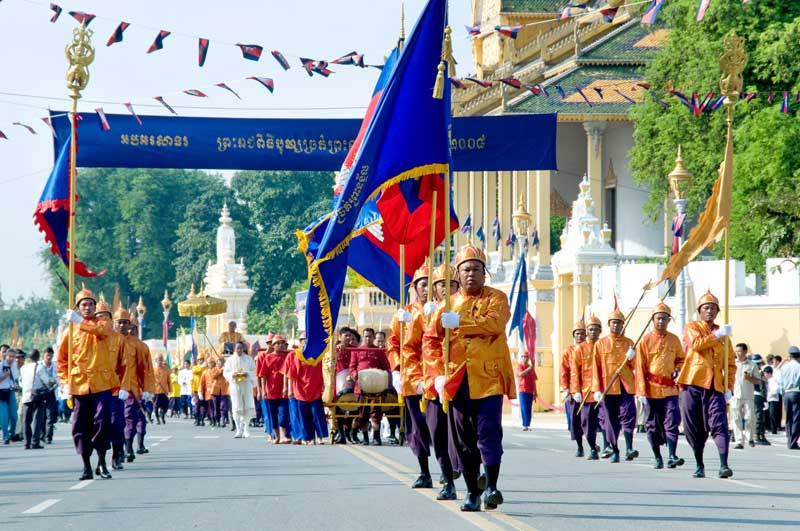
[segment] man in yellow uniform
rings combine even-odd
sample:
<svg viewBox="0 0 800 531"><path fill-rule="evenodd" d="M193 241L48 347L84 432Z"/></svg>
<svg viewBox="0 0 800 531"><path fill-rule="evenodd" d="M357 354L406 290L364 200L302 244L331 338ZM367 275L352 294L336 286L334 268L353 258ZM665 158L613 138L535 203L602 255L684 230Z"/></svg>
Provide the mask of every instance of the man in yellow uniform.
<svg viewBox="0 0 800 531"><path fill-rule="evenodd" d="M237 331L237 323L231 320L228 324L228 330L220 334L218 341L220 347L219 352L226 353L233 353L236 342L242 342L246 344L246 340L242 334Z"/></svg>
<svg viewBox="0 0 800 531"><path fill-rule="evenodd" d="M111 479L105 459L113 434L111 423L111 400L115 400L111 391L120 387L118 372L121 361L118 353L112 354L109 350L108 339L111 334L111 326L108 320L95 318L96 299L93 293L83 287L75 296L75 309L67 310L65 318L72 323L72 335L67 332L63 337L59 346L57 366L57 373L62 388L61 397L67 399L71 396L73 400L72 435L76 450L83 460L83 472L79 480L91 480L93 476L90 460L93 449L98 455L97 474L106 479ZM72 358L69 360L68 343L72 342Z"/></svg>
<svg viewBox="0 0 800 531"><path fill-rule="evenodd" d="M442 313L436 332L437 337L444 337L444 329L451 329L452 333L447 371L449 378L444 378L442 389L445 397L450 400L448 417L450 432L451 453L457 454L462 467L468 494L461 511L480 511L480 493L478 485L480 463L484 464L487 474L487 485L483 500L485 509L496 509L504 500L497 487L502 453L502 415L503 395L516 399L516 385L505 331L510 315L508 298L502 291L486 286L485 254L481 249L472 245L465 245L454 259L462 289L452 299L452 311Z"/></svg>
<svg viewBox="0 0 800 531"><path fill-rule="evenodd" d="M400 368L400 390L405 402L406 441L419 462L420 474L413 484L411 488L432 488L433 484L429 469L431 437L425 417L420 408L423 382L422 350L423 330L426 321L423 311L423 306L427 300L429 273L428 266L422 266L414 273L411 285L416 295L416 301L399 310L392 322L388 344L387 354L392 368ZM400 344L400 328L405 328L403 335L403 345Z"/></svg>
<svg viewBox="0 0 800 531"><path fill-rule="evenodd" d="M653 311L652 319L654 330L643 337L636 349L635 372L637 400L641 403L647 414L646 431L655 459L655 469L662 469L664 465L660 447L666 443L669 453L667 467L672 468L683 465L684 460L676 456L680 419L680 414L678 402L678 389L674 380L684 361L684 352L679 338L666 330L672 315L670 309L665 303L658 303Z"/></svg>
<svg viewBox="0 0 800 531"><path fill-rule="evenodd" d="M575 324L572 333L574 344L568 346L562 354L559 373L560 379L561 397L569 419L569 428L571 439L577 443L576 457L584 457L584 451L582 440L584 434L581 423L580 418L577 413L580 403L580 397L576 403L575 399L576 395L570 392L572 375L571 375L573 360L580 345L585 342L586 334L584 322L582 320Z"/></svg>
<svg viewBox="0 0 800 531"><path fill-rule="evenodd" d="M166 414L169 404L169 395L171 390L170 381L170 372L168 367L166 366L163 354L157 354L155 361L155 366L153 369L155 393L155 404L154 408L156 414L157 424L166 424Z"/></svg>
<svg viewBox="0 0 800 531"><path fill-rule="evenodd" d="M610 333L597 341L594 345L593 389L595 401L600 401L603 392L608 386L617 370L622 367L619 377L609 389L600 406L604 411L606 436L613 452L610 461L617 464L620 459L617 442L620 431L623 433L626 445L626 460L630 461L639 456L638 451L633 449L633 436L636 419L636 410L634 398L635 386L633 374L633 362L635 355L633 348L633 341L623 335L624 331L625 316L616 306L608 318Z"/></svg>
<svg viewBox="0 0 800 531"><path fill-rule="evenodd" d="M138 383L138 394L139 400L130 400L126 405L126 420L131 419L137 436L137 447L136 454L141 455L149 453L149 449L145 448L144 441L146 433L147 418L143 411L143 403L151 401L154 397L155 385L152 357L148 346L138 339L138 320L131 315L129 323L127 340L131 342L136 352L136 372ZM128 462L133 461L132 444L132 431L126 422L126 437L128 441Z"/></svg>
<svg viewBox="0 0 800 531"><path fill-rule="evenodd" d="M698 312L700 319L687 324L684 333L684 344L686 348L686 359L678 375L677 382L680 386L680 407L686 440L693 449L697 467L693 476L699 478L705 477L703 454L706 441L710 434L718 448L720 460L719 478L730 478L734 473L728 465L729 433L726 404L731 399L735 378L736 365L730 337L732 330L729 324L717 325L714 322L719 312L719 300L709 291L698 302ZM727 368L724 362L726 349L728 360Z"/></svg>

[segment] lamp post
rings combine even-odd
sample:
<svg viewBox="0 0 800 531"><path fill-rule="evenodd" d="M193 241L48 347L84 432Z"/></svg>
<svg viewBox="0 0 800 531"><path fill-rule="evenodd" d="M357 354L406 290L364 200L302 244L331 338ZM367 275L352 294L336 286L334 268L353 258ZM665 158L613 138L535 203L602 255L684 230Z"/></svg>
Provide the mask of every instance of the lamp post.
<svg viewBox="0 0 800 531"><path fill-rule="evenodd" d="M139 321L139 330L138 335L139 340L142 340L143 335L144 323L144 318L147 309L144 304L141 294L138 303L136 307L137 317Z"/></svg>
<svg viewBox="0 0 800 531"><path fill-rule="evenodd" d="M670 186L673 194L673 203L677 212L675 223L683 225L678 238L678 250L682 245L684 240L686 208L688 203L688 191L691 185L693 175L684 167L684 162L682 157L680 144L678 148L675 167L669 175ZM687 273L685 267L679 274L677 280L677 295L678 310L676 323L680 335L682 332L687 321L686 298Z"/></svg>
<svg viewBox="0 0 800 531"><path fill-rule="evenodd" d="M530 228L532 216L525 208L523 196L521 194L516 210L512 216L513 227L515 232L518 236L520 247L520 255L526 251L530 234Z"/></svg>
<svg viewBox="0 0 800 531"><path fill-rule="evenodd" d="M169 359L168 344L169 314L173 304L168 295L168 292L165 288L164 297L161 302L163 313L162 334L163 344L166 355Z"/></svg>

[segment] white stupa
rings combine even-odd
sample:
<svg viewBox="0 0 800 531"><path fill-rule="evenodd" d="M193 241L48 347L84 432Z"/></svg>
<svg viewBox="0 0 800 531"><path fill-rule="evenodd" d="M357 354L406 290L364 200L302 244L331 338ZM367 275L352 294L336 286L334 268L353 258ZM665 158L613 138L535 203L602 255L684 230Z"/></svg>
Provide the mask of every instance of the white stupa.
<svg viewBox="0 0 800 531"><path fill-rule="evenodd" d="M225 202L221 212L220 225L217 230L216 241L216 263L209 262L204 280L205 286L205 292L209 295L221 298L227 301L227 312L222 315L210 317L208 321L208 331L210 335L215 337L227 329L227 323L231 321L237 322L237 330L244 334L247 330L246 314L249 303L254 293L247 285L248 278L242 258L237 264L236 257L236 239L235 232L231 224L230 212Z"/></svg>

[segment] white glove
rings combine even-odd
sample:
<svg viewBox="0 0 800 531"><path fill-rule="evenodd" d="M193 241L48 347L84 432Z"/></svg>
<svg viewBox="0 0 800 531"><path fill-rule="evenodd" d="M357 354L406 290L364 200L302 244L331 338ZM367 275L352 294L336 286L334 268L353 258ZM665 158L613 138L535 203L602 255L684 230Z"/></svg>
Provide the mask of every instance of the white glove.
<svg viewBox="0 0 800 531"><path fill-rule="evenodd" d="M150 392L144 391L143 393L142 391L141 400L144 401L148 401L152 399L154 397L153 396Z"/></svg>
<svg viewBox="0 0 800 531"><path fill-rule="evenodd" d="M725 393L725 402L728 403L732 398L732 394L730 390L727 390Z"/></svg>
<svg viewBox="0 0 800 531"><path fill-rule="evenodd" d="M599 402L602 397L602 393L599 391L595 391L593 397L595 401L595 402Z"/></svg>
<svg viewBox="0 0 800 531"><path fill-rule="evenodd" d="M83 320L79 313L74 310L70 309L65 312L63 318L68 322L72 322L75 324L81 324Z"/></svg>
<svg viewBox="0 0 800 531"><path fill-rule="evenodd" d="M637 396L636 398L640 404L644 407L647 407L648 403L648 401L646 397L644 396Z"/></svg>
<svg viewBox="0 0 800 531"><path fill-rule="evenodd" d="M402 323L410 323L412 318L411 313L401 308L397 310L397 320Z"/></svg>
<svg viewBox="0 0 800 531"><path fill-rule="evenodd" d="M726 336L730 336L732 332L732 327L728 324L722 324L713 334L719 339Z"/></svg>
<svg viewBox="0 0 800 531"><path fill-rule="evenodd" d="M436 303L432 301L427 301L429 302L426 302L423 308L424 314L426 317L432 315L435 311L437 309L437 305Z"/></svg>
<svg viewBox="0 0 800 531"><path fill-rule="evenodd" d="M450 329L454 329L459 327L460 321L460 317L458 313L450 311L452 312L443 312L441 316L441 321L443 328Z"/></svg>
<svg viewBox="0 0 800 531"><path fill-rule="evenodd" d="M443 394L443 390L445 382L445 377L443 376L437 376L434 381L434 386L436 390L438 395L441 397Z"/></svg>
<svg viewBox="0 0 800 531"><path fill-rule="evenodd" d="M567 399L569 395L569 391L567 390L563 390L561 394L561 398L562 402L565 402Z"/></svg>
<svg viewBox="0 0 800 531"><path fill-rule="evenodd" d="M580 392L576 392L573 396L574 401L578 403L582 402L582 393Z"/></svg>
<svg viewBox="0 0 800 531"><path fill-rule="evenodd" d="M129 395L128 391L127 391L124 389L120 389L120 391L118 393L118 397L120 400L125 401L128 399Z"/></svg>
<svg viewBox="0 0 800 531"><path fill-rule="evenodd" d="M628 361L632 361L635 357L635 351L632 349L634 348L629 348L626 354L626 357Z"/></svg>
<svg viewBox="0 0 800 531"><path fill-rule="evenodd" d="M731 336L732 334L732 325L728 324L723 324L722 327L723 328L725 329L725 335L727 336Z"/></svg>
<svg viewBox="0 0 800 531"><path fill-rule="evenodd" d="M417 386L416 391L417 394L423 394L424 389L423 388L423 384L421 380L420 381Z"/></svg>

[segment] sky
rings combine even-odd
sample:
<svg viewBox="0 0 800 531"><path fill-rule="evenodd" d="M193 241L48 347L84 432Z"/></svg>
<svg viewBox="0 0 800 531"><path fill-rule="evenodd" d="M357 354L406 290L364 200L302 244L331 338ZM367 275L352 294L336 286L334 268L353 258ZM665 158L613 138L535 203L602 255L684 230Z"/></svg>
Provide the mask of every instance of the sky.
<svg viewBox="0 0 800 531"><path fill-rule="evenodd" d="M91 78L78 110L91 113L101 104L106 113L127 113L121 102L130 101L140 114L169 114L151 98L160 94L183 116L220 116L257 118L300 117L361 117L378 76L378 70L341 66L329 78L309 77L299 66L299 56L330 60L355 50L365 55L366 63L380 63L399 37L401 0L308 0L282 1L140 0L134 3L115 0L54 0L64 10L55 24L50 22L49 0L0 0L0 127L9 140L0 140L0 195L3 215L0 229L0 294L6 303L19 296L47 296L48 286L39 254L45 243L31 216L53 164L53 137L41 119L49 110L67 110L69 103L64 77L67 65L64 50L76 23L67 11L82 11L98 15L89 28L94 30L95 60L90 69ZM450 13L454 50L460 77L472 70L472 58L463 25L470 23L471 0L450 0ZM259 62L244 60L235 43L259 44L265 49ZM406 32L410 32L425 0L405 0ZM130 23L121 42L107 48L105 43L121 20ZM160 50L148 55L146 51L161 28L172 32ZM197 65L198 36L211 40L205 67ZM243 79L252 75L273 77L276 91L271 95L256 82ZM278 48L288 59L292 68L285 73L267 51ZM241 95L242 102L212 84L224 81ZM102 257L81 257L91 268L102 269ZM180 93L187 89L198 89L210 95L205 100ZM13 121L32 125L38 134L32 135Z"/></svg>

